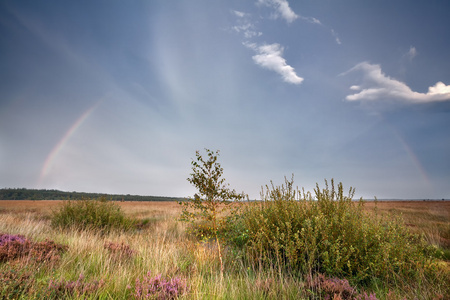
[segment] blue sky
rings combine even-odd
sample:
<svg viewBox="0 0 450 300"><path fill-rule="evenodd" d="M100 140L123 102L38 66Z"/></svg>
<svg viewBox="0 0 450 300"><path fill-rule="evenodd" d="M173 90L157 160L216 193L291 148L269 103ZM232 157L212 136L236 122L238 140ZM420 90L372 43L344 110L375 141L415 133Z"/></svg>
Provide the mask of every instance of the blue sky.
<svg viewBox="0 0 450 300"><path fill-rule="evenodd" d="M295 184L310 190L318 183L331 179L356 188L356 196L387 198L450 198L450 22L448 1L411 1L311 0L287 2L283 0L216 1L13 1L0 1L0 187L42 188L74 191L191 197L196 191L187 183L196 149L219 149L225 177L233 188L258 198L261 187L273 180L276 185L294 173Z"/></svg>

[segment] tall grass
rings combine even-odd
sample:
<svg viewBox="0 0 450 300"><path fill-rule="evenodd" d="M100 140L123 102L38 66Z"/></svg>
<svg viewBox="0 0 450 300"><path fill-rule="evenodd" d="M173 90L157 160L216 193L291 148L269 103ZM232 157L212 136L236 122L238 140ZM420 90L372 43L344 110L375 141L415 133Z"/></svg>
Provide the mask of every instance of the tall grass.
<svg viewBox="0 0 450 300"><path fill-rule="evenodd" d="M48 290L51 280L54 287L58 287L59 292L52 291L57 294L65 289L60 286L75 284L81 275L84 277L83 281L85 285L103 280L102 288L90 296L95 297L101 295L112 295L113 299L131 299L132 291L127 286L134 286L136 279L141 278L150 271L156 276L160 274L174 276L179 272L178 264L182 266L180 256L184 255L185 245L167 235L174 222L162 222L153 227L152 230L136 231L118 231L102 232L92 229L69 231L61 231L56 228L52 230L47 220L47 230L33 234L36 240L50 238L66 246L67 250L54 268L35 274L36 278L34 285L34 296L29 290L22 296L26 299L37 297ZM16 232L26 236L27 230L21 226L31 221L25 219L15 219L13 224L6 226L4 220L11 220L8 215L0 215L0 232ZM0 265L0 273L8 271L8 266L13 265L17 266L21 263L16 260ZM42 265L29 265L33 273L38 269L42 269ZM76 292L72 295L75 299Z"/></svg>
<svg viewBox="0 0 450 300"><path fill-rule="evenodd" d="M225 252L226 270L222 279L219 265L213 244L199 240L187 234L185 225L175 221L181 211L175 203L158 204L154 203L117 203L127 218L151 219L149 226L124 230L99 231L91 227L77 230L62 230L51 225L51 213L39 209L23 212L3 207L0 217L0 233L16 235L22 235L33 243L40 243L50 240L57 244L67 247L64 252L59 253L59 260L49 265L32 259L30 255L0 263L0 289L5 288L4 292L0 292L0 299L46 299L54 296L69 299L133 299L136 288L136 280L150 282L154 282L156 278L161 278L161 282L168 282L177 278L186 282L188 289L178 298L183 299L324 299L328 294L332 298L342 290L353 288L359 293L363 294L363 288L367 294L376 293L377 299L432 299L440 294L445 298L449 295L442 282L431 281L424 276L422 280L408 288L409 281L402 284L401 279L397 279L397 285L384 286L383 280L371 286L361 286L350 282L350 287L346 285L341 275L306 278L279 271L276 265L260 268L258 261L250 265L247 257L228 246Z"/></svg>

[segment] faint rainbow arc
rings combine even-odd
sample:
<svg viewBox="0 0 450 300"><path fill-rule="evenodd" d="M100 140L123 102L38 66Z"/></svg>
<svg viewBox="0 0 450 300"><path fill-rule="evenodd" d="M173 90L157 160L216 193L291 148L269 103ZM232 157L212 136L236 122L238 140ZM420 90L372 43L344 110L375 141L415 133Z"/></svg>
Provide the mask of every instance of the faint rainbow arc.
<svg viewBox="0 0 450 300"><path fill-rule="evenodd" d="M430 186L431 184L430 179L429 181L428 175L422 164L414 152L406 141L398 134L397 135L398 139L399 139L408 155L413 162L416 167L426 183Z"/></svg>
<svg viewBox="0 0 450 300"><path fill-rule="evenodd" d="M68 141L73 135L80 127L83 123L92 113L100 104L104 100L102 99L99 101L83 113L72 125L57 144L56 144L48 155L45 161L41 170L39 178L38 185L40 185L44 179L48 174L50 170L54 160L67 143Z"/></svg>
<svg viewBox="0 0 450 300"><path fill-rule="evenodd" d="M429 187L431 186L431 182L425 169L417 156L413 150L405 140L398 130L393 126L386 120L383 118L386 123L391 129L394 134L395 135L402 145L407 154L419 172L424 181Z"/></svg>

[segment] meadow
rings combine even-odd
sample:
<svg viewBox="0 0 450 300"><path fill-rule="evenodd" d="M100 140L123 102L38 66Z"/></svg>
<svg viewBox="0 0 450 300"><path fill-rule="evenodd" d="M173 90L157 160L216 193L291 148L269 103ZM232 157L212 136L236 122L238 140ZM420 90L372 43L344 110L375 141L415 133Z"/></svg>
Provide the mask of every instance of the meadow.
<svg viewBox="0 0 450 300"><path fill-rule="evenodd" d="M100 231L93 228L66 229L53 225L54 214L67 201L18 201L0 200L0 299L199 299L450 299L448 280L450 276L450 201L422 201L368 202L363 205L364 214L382 216L387 220L401 219L402 226L409 232L420 235L433 250L432 259L425 267L432 276L417 275L413 282L400 276L382 280L369 280L365 277L359 281L327 274L313 267L307 272L298 273L280 268L280 264L258 262L258 256L248 256L229 245L224 248L225 272L221 273L215 245L209 240L196 237L189 233L189 226L178 221L182 208L177 202L116 202L112 204L134 223L128 230L115 229ZM1 250L8 240L13 242L14 247ZM345 267L347 273L341 273L331 268L330 274L353 274ZM234 242L243 232L238 232L233 238ZM243 204L247 206L259 204Z"/></svg>

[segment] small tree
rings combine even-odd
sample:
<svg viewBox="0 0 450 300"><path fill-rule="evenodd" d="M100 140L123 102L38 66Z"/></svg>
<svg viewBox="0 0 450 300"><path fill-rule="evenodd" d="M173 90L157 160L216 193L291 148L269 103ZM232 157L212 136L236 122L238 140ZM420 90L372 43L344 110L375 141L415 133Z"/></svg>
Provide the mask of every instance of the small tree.
<svg viewBox="0 0 450 300"><path fill-rule="evenodd" d="M190 222L195 229L199 221L209 225L209 229L205 233L205 237L215 239L218 249L218 253L222 275L224 270L219 231L224 220L224 213L231 208L231 205L243 199L245 195L243 193L237 194L235 190L231 190L223 177L223 169L218 161L219 151L214 152L206 148L207 159L203 158L199 151L196 151L196 159L191 162L192 170L191 176L187 179L191 184L197 188L199 194L195 194L194 198L190 198L188 202L179 202L183 205L182 214L180 220Z"/></svg>

